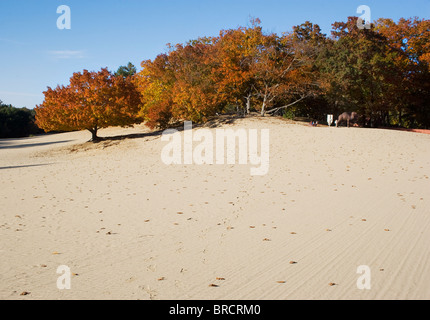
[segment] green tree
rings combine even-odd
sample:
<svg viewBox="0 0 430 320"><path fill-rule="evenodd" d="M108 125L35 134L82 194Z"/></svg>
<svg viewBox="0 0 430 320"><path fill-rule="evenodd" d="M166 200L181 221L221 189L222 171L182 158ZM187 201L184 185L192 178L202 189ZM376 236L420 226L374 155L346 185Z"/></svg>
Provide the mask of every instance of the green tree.
<svg viewBox="0 0 430 320"><path fill-rule="evenodd" d="M116 72L115 71L115 76L119 76L128 77L135 75L137 72L137 70L135 66L130 62L126 65L128 66L120 66Z"/></svg>
<svg viewBox="0 0 430 320"><path fill-rule="evenodd" d="M347 22L334 22L332 33L334 40L331 44L327 46L320 62L321 64L322 76L325 82L326 96L329 102L333 104L338 112L349 111L356 111L363 116L369 119L372 125L382 124L386 125L391 98L390 93L398 81L398 74L394 62L396 53L390 50L387 39L374 31L373 25L370 30L357 28L357 17L349 17Z"/></svg>
<svg viewBox="0 0 430 320"><path fill-rule="evenodd" d="M0 99L0 138L26 137L31 134L41 133L41 131L35 124L35 111L24 108L16 108L11 105L5 105Z"/></svg>

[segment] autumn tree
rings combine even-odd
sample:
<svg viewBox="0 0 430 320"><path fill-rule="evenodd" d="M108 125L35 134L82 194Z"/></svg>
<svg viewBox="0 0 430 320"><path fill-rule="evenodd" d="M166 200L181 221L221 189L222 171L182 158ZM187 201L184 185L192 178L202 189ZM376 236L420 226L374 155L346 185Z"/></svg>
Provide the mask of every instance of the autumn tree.
<svg viewBox="0 0 430 320"><path fill-rule="evenodd" d="M137 115L139 110L141 99L140 95L137 91L132 77L115 76L105 68L98 72L90 72L85 70L81 73L74 73L70 80L70 84L66 86L58 86L54 89L49 87L44 93L45 97L44 102L40 105L36 107L36 122L38 126L46 131L57 131L88 130L92 133L92 141L98 141L97 133L99 129L111 126L128 126L142 121Z"/></svg>
<svg viewBox="0 0 430 320"><path fill-rule="evenodd" d="M217 67L217 63L214 59L215 53L214 38L199 38L184 45L178 44L169 56L169 62L174 71L175 81L173 88L173 102L175 106L173 114L176 119L190 120L197 123L204 122L210 117L221 111L225 103L225 96L218 90L217 79L215 75Z"/></svg>
<svg viewBox="0 0 430 320"><path fill-rule="evenodd" d="M169 58L168 54L160 54L153 61L149 60L145 60L141 64L142 69L136 76L137 87L142 96L142 104L138 114L145 120L146 125L151 128L166 128L174 122L173 117L173 88L175 81L174 73L169 63Z"/></svg>
<svg viewBox="0 0 430 320"><path fill-rule="evenodd" d="M211 38L201 38L189 42L184 45L169 46L167 53L158 55L153 61L149 60L141 62L142 70L137 76L138 87L144 102L142 106L141 113L149 127L164 128L178 121L189 120L195 122L204 122L211 116L222 110L223 98L217 88L215 73L215 66L213 58L214 47Z"/></svg>
<svg viewBox="0 0 430 320"><path fill-rule="evenodd" d="M266 42L258 60L259 62L257 65L258 71L256 75L257 83L261 82L259 95L263 98L263 102L261 110L261 114L274 114L281 110L284 110L313 97L318 93L320 87L318 70L315 66L315 62L318 56L321 47L325 42L325 35L322 34L318 25L307 22L299 26L294 27L293 32L289 33L285 33L279 37L273 34L266 36Z"/></svg>
<svg viewBox="0 0 430 320"><path fill-rule="evenodd" d="M251 103L257 104L253 107L259 111L261 115L272 114L291 106L311 95L315 88L316 83L312 75L312 66L311 62L315 55L307 44L290 34L285 34L281 36L271 33L265 34L258 19L251 19L251 27L241 27L237 29L222 31L216 44L217 48L218 69L215 71L219 73L218 90L223 93L230 103L234 103L240 106L248 114L251 108Z"/></svg>
<svg viewBox="0 0 430 320"><path fill-rule="evenodd" d="M218 79L217 82L218 91L222 94L227 105L232 105L236 106L236 111L239 113L249 114L252 107L252 103L256 103L255 80L255 68L253 67L256 63L257 55L257 48L262 45L263 34L262 29L259 25L261 23L259 19L251 19L251 27L240 27L236 29L222 30L215 45L216 49L215 58L217 62L217 67L214 73Z"/></svg>
<svg viewBox="0 0 430 320"><path fill-rule="evenodd" d="M430 107L428 101L430 101L430 20L414 18L407 19L401 18L397 23L390 19L381 19L375 22L375 31L386 38L389 44L389 50L396 53L394 61L397 71L396 84L389 93L391 105L390 114L394 117L390 118L392 123L401 126L430 126Z"/></svg>

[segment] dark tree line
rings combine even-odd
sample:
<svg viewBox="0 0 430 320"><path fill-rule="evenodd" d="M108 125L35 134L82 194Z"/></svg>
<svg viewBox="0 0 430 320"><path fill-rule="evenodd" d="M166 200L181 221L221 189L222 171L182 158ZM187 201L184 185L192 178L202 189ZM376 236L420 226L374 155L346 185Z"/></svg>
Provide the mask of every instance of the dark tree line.
<svg viewBox="0 0 430 320"><path fill-rule="evenodd" d="M44 132L35 125L35 111L25 108L17 108L10 105L3 104L0 99L0 138L6 138L25 137L30 135L39 133Z"/></svg>

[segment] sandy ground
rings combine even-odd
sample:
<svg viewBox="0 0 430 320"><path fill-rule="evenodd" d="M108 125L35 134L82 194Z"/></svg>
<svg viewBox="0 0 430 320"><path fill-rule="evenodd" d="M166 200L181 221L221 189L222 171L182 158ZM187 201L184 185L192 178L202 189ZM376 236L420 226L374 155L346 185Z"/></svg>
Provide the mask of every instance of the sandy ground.
<svg viewBox="0 0 430 320"><path fill-rule="evenodd" d="M270 172L264 176L250 176L250 165L164 165L160 159L161 150L167 144L156 136L102 142L96 145L85 143L90 137L88 132L77 132L18 139L0 140L0 299L430 299L430 135L376 129L311 127L287 123L280 119L242 119L223 127L270 129ZM371 290L357 289L357 268L360 264L369 266L371 273ZM67 265L72 273L70 290L57 289L57 267ZM130 129L111 128L100 131L101 137L145 132L144 126Z"/></svg>

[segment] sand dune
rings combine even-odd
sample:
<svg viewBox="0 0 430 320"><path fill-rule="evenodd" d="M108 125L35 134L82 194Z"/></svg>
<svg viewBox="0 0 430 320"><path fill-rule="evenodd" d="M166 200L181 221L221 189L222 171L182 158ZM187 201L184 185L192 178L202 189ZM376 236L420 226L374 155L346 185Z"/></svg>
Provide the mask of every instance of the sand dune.
<svg viewBox="0 0 430 320"><path fill-rule="evenodd" d="M270 170L266 176L250 176L249 165L166 165L159 159L164 144L158 136L143 136L132 139L104 141L96 145L87 142L90 133L76 132L19 139L0 140L0 299L430 299L430 256L428 245L430 238L430 135L376 129L311 127L288 123L280 119L251 119L238 120L222 127L270 129ZM61 265L69 266L72 273L71 290L58 290L56 268ZM365 264L371 269L371 290L357 289L357 268ZM101 137L148 132L142 125L131 129L112 128L101 130Z"/></svg>

